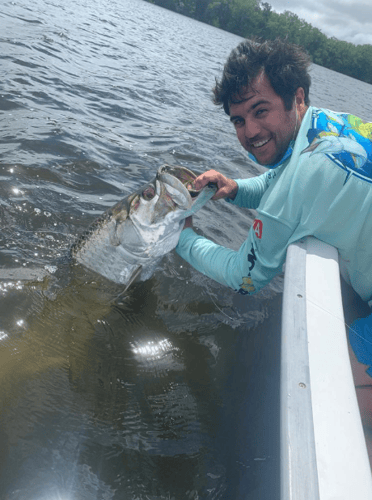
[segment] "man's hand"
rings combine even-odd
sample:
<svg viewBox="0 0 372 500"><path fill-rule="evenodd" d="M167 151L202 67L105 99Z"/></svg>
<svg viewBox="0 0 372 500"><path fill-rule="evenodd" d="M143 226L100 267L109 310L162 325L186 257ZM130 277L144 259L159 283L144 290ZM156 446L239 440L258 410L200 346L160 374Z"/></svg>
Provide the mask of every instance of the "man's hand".
<svg viewBox="0 0 372 500"><path fill-rule="evenodd" d="M206 185L211 182L217 184L218 190L212 198L214 200L216 200L228 197L231 199L234 199L237 193L238 189L238 185L234 180L227 178L220 173L214 170L210 170L202 174L195 179L194 183L195 189L200 190Z"/></svg>
<svg viewBox="0 0 372 500"><path fill-rule="evenodd" d="M214 196L210 199L216 200L228 197L234 199L237 193L238 189L238 185L234 180L227 178L220 173L214 170L211 170L204 173L197 177L193 183L196 190L200 190L209 183L213 183L217 184L218 189ZM192 220L191 216L185 219L185 223L183 229L189 228L193 228Z"/></svg>

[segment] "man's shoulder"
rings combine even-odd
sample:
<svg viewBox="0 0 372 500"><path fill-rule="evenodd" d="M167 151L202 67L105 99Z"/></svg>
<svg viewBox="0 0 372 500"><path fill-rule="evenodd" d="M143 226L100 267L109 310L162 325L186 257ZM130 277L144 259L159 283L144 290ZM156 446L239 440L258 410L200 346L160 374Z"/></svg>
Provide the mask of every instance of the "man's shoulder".
<svg viewBox="0 0 372 500"><path fill-rule="evenodd" d="M362 119L351 113L340 111L335 111L325 108L310 106L309 107L305 116L308 118L308 128L318 132L326 133L329 135L344 135L348 132L352 132L356 135L369 136L370 140L372 137L372 123L369 123Z"/></svg>
<svg viewBox="0 0 372 500"><path fill-rule="evenodd" d="M372 123L368 123L353 114L341 112L336 112L323 108L310 107L306 117L307 122L301 138L301 150L300 154L309 153L309 157L315 162L325 156L332 162L344 171L348 179L352 175L368 180L372 180Z"/></svg>

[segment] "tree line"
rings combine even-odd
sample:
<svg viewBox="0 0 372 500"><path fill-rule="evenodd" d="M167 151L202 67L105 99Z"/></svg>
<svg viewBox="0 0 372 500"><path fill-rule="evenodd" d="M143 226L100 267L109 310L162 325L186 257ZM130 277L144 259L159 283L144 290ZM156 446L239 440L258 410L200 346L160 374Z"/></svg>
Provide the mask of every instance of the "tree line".
<svg viewBox="0 0 372 500"><path fill-rule="evenodd" d="M368 83L372 85L372 45L355 45L349 42L339 40L334 37L329 38L318 29L288 10L280 14L274 11L269 3L258 0L147 0L155 4L246 38L257 36L265 39L286 38L291 42L302 46L310 55L314 63Z"/></svg>

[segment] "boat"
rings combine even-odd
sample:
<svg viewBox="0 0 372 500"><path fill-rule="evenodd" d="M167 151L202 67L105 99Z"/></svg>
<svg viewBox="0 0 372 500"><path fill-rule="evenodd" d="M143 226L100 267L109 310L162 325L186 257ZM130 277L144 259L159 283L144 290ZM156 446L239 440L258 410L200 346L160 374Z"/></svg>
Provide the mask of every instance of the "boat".
<svg viewBox="0 0 372 500"><path fill-rule="evenodd" d="M285 267L282 317L280 395L280 500L335 500L372 499L372 477L363 428L354 385L348 350L338 255L337 249L313 237L308 237L289 246Z"/></svg>

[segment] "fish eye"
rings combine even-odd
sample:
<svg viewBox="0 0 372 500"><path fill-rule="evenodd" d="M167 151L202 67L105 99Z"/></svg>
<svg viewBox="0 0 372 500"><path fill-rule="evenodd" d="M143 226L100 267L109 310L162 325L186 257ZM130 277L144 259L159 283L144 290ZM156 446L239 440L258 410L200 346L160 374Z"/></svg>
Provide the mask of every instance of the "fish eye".
<svg viewBox="0 0 372 500"><path fill-rule="evenodd" d="M149 201L154 198L155 194L155 192L154 188L150 187L148 187L142 192L142 196L145 201Z"/></svg>

